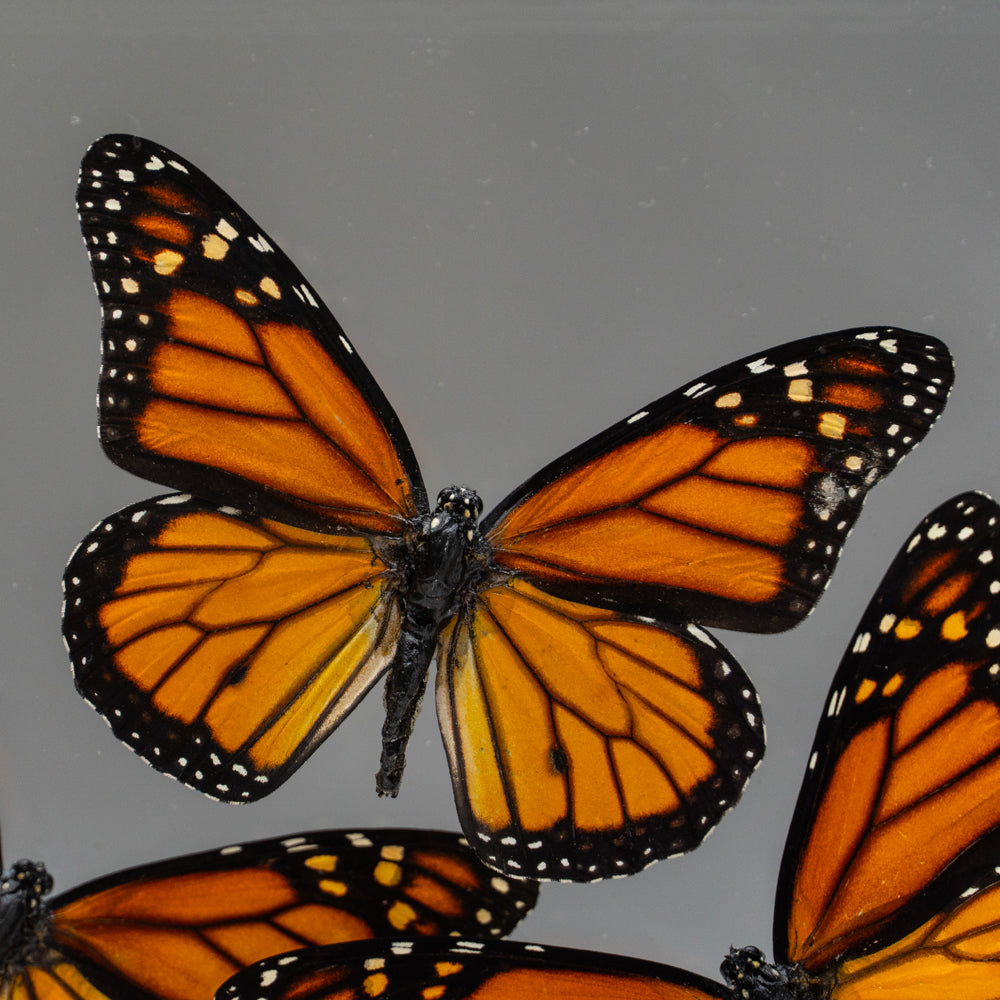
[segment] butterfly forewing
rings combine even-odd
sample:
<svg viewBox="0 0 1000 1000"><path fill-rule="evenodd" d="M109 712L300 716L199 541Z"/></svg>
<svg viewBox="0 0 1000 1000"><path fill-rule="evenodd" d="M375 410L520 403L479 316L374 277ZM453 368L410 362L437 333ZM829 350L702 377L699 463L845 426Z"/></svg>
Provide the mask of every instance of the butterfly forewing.
<svg viewBox="0 0 1000 1000"><path fill-rule="evenodd" d="M1000 817L1000 508L987 496L970 492L955 498L931 513L919 526L894 561L868 609L834 679L786 846L775 915L775 957L818 969L840 955L854 956L899 940L927 920L955 908L961 895L996 878Z"/></svg>
<svg viewBox="0 0 1000 1000"><path fill-rule="evenodd" d="M354 832L320 831L224 848L123 871L83 885L52 900L48 950L41 965L31 964L4 984L11 997L97 998L141 1000L209 1000L223 980L248 964L289 949L396 934L499 936L509 932L535 902L536 887L501 880L478 864L461 837L435 831L379 830Z"/></svg>
<svg viewBox="0 0 1000 1000"><path fill-rule="evenodd" d="M729 996L724 987L684 970L629 958L579 950L500 942L488 943L428 941L386 941L310 949L259 963L237 975L217 993L219 1000L465 1000L536 1000L541 996L553 1000L723 1000Z"/></svg>
<svg viewBox="0 0 1000 1000"><path fill-rule="evenodd" d="M506 499L483 524L500 566L527 575L558 594L653 615L669 612L715 626L760 632L788 629L809 613L824 589L867 492L922 438L943 408L953 378L948 349L934 338L897 329L850 330L790 343L727 366L655 402L546 467Z"/></svg>
<svg viewBox="0 0 1000 1000"><path fill-rule="evenodd" d="M391 573L364 537L322 534L258 518L249 519L190 498L172 495L122 510L97 526L72 555L65 577L64 632L78 689L105 717L116 734L154 766L213 797L244 802L261 797L290 776L386 670L399 633L399 609L392 595Z"/></svg>
<svg viewBox="0 0 1000 1000"><path fill-rule="evenodd" d="M82 162L78 199L81 224L102 306L104 355L99 391L102 442L109 456L123 468L165 485L315 530L399 533L401 522L427 507L413 452L394 412L337 323L295 267L240 207L197 168L159 145L130 136L110 135L95 142Z"/></svg>
<svg viewBox="0 0 1000 1000"><path fill-rule="evenodd" d="M587 880L637 871L656 860L694 848L737 799L763 752L765 735L754 687L724 648L700 629L666 624L558 599L520 579L480 595L474 610L442 639L437 685L438 715L452 771L456 800L465 832L486 863L517 877Z"/></svg>

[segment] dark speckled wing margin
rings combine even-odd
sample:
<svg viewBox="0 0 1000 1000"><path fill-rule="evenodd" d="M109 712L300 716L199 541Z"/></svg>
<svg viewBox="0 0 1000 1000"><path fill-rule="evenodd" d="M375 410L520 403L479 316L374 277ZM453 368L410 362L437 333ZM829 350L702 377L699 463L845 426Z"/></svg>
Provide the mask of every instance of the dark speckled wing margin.
<svg viewBox="0 0 1000 1000"><path fill-rule="evenodd" d="M78 194L80 220L103 313L103 363L98 395L102 444L113 461L139 476L246 512L314 530L398 534L401 521L426 510L425 492L413 452L395 413L332 315L289 259L224 191L193 165L156 143L126 135L108 135L93 143L82 162Z"/></svg>
<svg viewBox="0 0 1000 1000"><path fill-rule="evenodd" d="M946 345L929 336L890 328L870 328L832 333L785 344L734 362L654 402L545 467L501 503L482 524L500 566L525 575L560 596L657 617L754 632L782 631L804 619L822 594L868 490L921 440L943 409L954 376Z"/></svg>
<svg viewBox="0 0 1000 1000"><path fill-rule="evenodd" d="M310 949L261 962L234 976L216 995L219 1000L469 1000L595 1000L728 1000L730 993L724 986L681 969L625 957L578 950L508 942L448 942L432 939L370 942Z"/></svg>

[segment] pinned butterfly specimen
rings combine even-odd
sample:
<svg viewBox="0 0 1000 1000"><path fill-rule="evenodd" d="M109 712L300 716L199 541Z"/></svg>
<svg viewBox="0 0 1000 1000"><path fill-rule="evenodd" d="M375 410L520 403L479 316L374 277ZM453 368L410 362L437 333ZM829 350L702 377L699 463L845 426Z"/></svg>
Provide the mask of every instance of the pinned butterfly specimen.
<svg viewBox="0 0 1000 1000"><path fill-rule="evenodd" d="M536 902L536 884L502 879L480 865L460 836L437 831L379 830L353 833L328 830L233 846L120 871L46 900L53 880L42 863L18 860L0 879L0 995L6 1000L209 1000L225 978L251 962L292 948L401 933L497 936L508 933Z"/></svg>
<svg viewBox="0 0 1000 1000"><path fill-rule="evenodd" d="M764 750L757 694L741 669L705 626L777 632L803 619L821 594L868 489L921 439L942 410L953 376L948 350L934 338L892 329L853 330L790 343L732 364L643 408L539 471L480 522L481 500L467 487L446 487L431 510L414 455L395 413L338 324L291 262L236 203L193 165L148 140L115 134L96 141L83 160L78 198L81 223L103 312L103 363L99 387L100 435L108 456L128 470L183 492L129 507L98 525L76 550L66 571L64 629L78 688L120 738L155 767L216 798L250 802L286 781L382 676L387 676L378 792L395 796L431 659L437 656L437 706L461 823L484 862L512 876L584 880L624 874L696 846L735 801Z"/></svg>
<svg viewBox="0 0 1000 1000"><path fill-rule="evenodd" d="M593 953L502 942L384 941L315 949L272 959L239 973L218 995L224 1000L526 1000L576 1000L593 997L677 1000L995 1000L1000 994L1000 506L982 493L965 493L942 505L922 522L895 559L865 614L837 672L818 729L781 864L774 923L775 966L755 947L732 952L722 964L729 988L671 966Z"/></svg>

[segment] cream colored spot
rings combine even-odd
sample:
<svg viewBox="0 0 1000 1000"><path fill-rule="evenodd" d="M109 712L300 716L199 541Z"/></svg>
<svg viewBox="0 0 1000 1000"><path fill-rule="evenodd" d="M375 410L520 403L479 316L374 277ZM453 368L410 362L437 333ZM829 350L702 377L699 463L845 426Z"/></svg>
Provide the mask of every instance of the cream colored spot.
<svg viewBox="0 0 1000 1000"><path fill-rule="evenodd" d="M484 908L481 908L476 911L476 919L479 924L484 925L489 924L492 920L492 915L490 911Z"/></svg>
<svg viewBox="0 0 1000 1000"><path fill-rule="evenodd" d="M986 644L988 648L995 648L1000 647L1000 628L996 629L992 629L986 636Z"/></svg>
<svg viewBox="0 0 1000 1000"><path fill-rule="evenodd" d="M491 886L497 893L506 894L510 891L509 883L505 880L495 876L491 880Z"/></svg>
<svg viewBox="0 0 1000 1000"><path fill-rule="evenodd" d="M402 861L404 856L405 850L402 845L386 845L381 850L380 854L382 858L391 861Z"/></svg>
<svg viewBox="0 0 1000 1000"><path fill-rule="evenodd" d="M140 288L139 284L134 278L123 278L121 284L123 291L129 294L135 294L139 292Z"/></svg>
<svg viewBox="0 0 1000 1000"><path fill-rule="evenodd" d="M202 250L205 257L212 260L222 260L226 255L230 247L229 243L218 235L211 233L204 236L202 240Z"/></svg>
<svg viewBox="0 0 1000 1000"><path fill-rule="evenodd" d="M730 392L716 399L715 404L716 408L734 408L740 406L742 399L740 392Z"/></svg>
<svg viewBox="0 0 1000 1000"><path fill-rule="evenodd" d="M237 289L234 294L236 299L243 304L254 307L259 305L259 301L258 297L248 290L242 289Z"/></svg>
<svg viewBox="0 0 1000 1000"><path fill-rule="evenodd" d="M842 414L827 412L821 415L817 429L820 434L827 437L837 439L842 439L846 428L846 419Z"/></svg>
<svg viewBox="0 0 1000 1000"><path fill-rule="evenodd" d="M216 230L225 240L230 241L234 240L238 235L238 231L225 219L221 219L216 226Z"/></svg>
<svg viewBox="0 0 1000 1000"><path fill-rule="evenodd" d="M164 249L154 255L154 269L156 273L164 276L172 274L184 261L184 256L178 252L173 250Z"/></svg>
<svg viewBox="0 0 1000 1000"><path fill-rule="evenodd" d="M795 402L810 402L813 398L813 385L811 379L802 378L793 380L789 383L787 395L789 399Z"/></svg>
<svg viewBox="0 0 1000 1000"><path fill-rule="evenodd" d="M885 614L878 625L880 633L887 634L892 629L896 621L896 616L892 614Z"/></svg>
<svg viewBox="0 0 1000 1000"><path fill-rule="evenodd" d="M798 376L802 376L808 374L808 366L803 362L795 362L784 367L783 371L786 377L792 378Z"/></svg>
<svg viewBox="0 0 1000 1000"><path fill-rule="evenodd" d="M281 298L281 290L271 277L264 277L259 283L259 287L264 293L277 300Z"/></svg>
<svg viewBox="0 0 1000 1000"><path fill-rule="evenodd" d="M861 469L863 465L863 463L860 457L855 455L853 455L844 460L844 464L846 468L853 471L857 471Z"/></svg>
<svg viewBox="0 0 1000 1000"><path fill-rule="evenodd" d="M377 958L370 958L365 960L364 967L366 971L375 971L383 969L386 964L385 959L376 957Z"/></svg>

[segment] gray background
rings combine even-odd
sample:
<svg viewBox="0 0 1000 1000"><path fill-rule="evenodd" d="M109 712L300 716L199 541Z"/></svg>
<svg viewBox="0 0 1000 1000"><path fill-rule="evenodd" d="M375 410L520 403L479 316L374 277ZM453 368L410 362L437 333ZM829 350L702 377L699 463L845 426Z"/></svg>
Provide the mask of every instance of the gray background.
<svg viewBox="0 0 1000 1000"><path fill-rule="evenodd" d="M0 14L0 301L3 513L0 672L0 801L5 855L44 858L63 887L126 865L242 839L322 826L458 825L432 704L418 721L401 798L385 803L374 795L381 699L369 699L281 791L256 806L221 806L156 774L121 745L74 691L59 632L60 579L66 557L92 524L121 506L161 491L112 467L95 440L99 313L72 203L78 162L89 141L106 131L134 131L173 147L215 177L281 243L340 319L407 426L431 492L457 479L479 488L488 508L548 460L665 391L748 352L807 335L864 324L895 324L940 335L954 348L958 385L939 427L870 500L825 598L808 622L786 636L721 635L757 683L768 720L769 751L740 805L698 851L621 882L549 888L519 937L628 953L688 966L712 976L730 943L769 945L772 899L782 844L819 710L835 665L870 594L905 535L929 508L964 488L996 493L1000 293L1000 12L994 3L547 2L177 2L6 0Z"/></svg>

